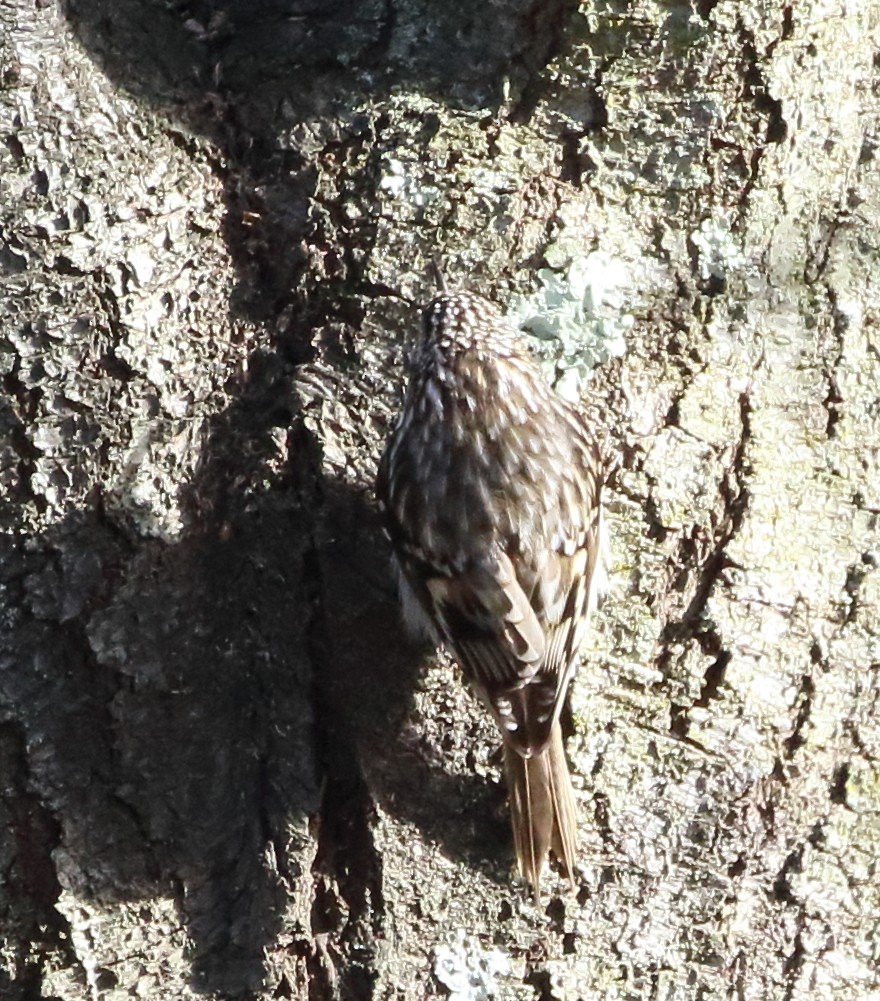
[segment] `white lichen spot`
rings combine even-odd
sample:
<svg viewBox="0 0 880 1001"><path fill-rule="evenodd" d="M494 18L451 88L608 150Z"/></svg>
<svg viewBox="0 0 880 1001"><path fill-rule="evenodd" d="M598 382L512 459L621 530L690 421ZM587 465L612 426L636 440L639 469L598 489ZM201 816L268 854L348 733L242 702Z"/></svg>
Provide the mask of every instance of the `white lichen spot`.
<svg viewBox="0 0 880 1001"><path fill-rule="evenodd" d="M864 310L862 304L858 300L845 297L839 297L835 304L835 312L846 321L847 326L855 329L860 330L863 324L864 316Z"/></svg>
<svg viewBox="0 0 880 1001"><path fill-rule="evenodd" d="M496 977L510 975L510 965L508 957L499 949L485 950L477 938L468 936L460 930L453 944L436 946L435 950L434 975L449 990L452 1001L483 1001L493 996L496 990Z"/></svg>
<svg viewBox="0 0 880 1001"><path fill-rule="evenodd" d="M126 258L129 269L139 286L143 287L149 284L155 271L155 262L148 248L144 246L137 246L129 249Z"/></svg>
<svg viewBox="0 0 880 1001"><path fill-rule="evenodd" d="M387 192L394 198L400 198L408 201L416 207L421 207L436 201L439 196L438 188L429 185L419 184L408 174L406 163L394 158L390 158L386 161L384 172L379 184L380 189Z"/></svg>
<svg viewBox="0 0 880 1001"><path fill-rule="evenodd" d="M711 278L725 279L729 273L740 268L747 262L735 240L726 219L716 217L704 219L697 230L691 232L690 239L697 251L700 278L705 281Z"/></svg>

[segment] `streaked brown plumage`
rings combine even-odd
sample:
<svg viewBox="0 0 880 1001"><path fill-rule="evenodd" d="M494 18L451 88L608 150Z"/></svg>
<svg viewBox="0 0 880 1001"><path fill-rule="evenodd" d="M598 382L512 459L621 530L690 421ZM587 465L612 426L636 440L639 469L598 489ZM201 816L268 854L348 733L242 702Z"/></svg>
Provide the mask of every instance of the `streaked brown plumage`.
<svg viewBox="0 0 880 1001"><path fill-rule="evenodd" d="M471 293L441 294L426 307L403 410L379 464L378 492L400 573L405 615L412 626L422 624L451 650L475 691L494 716L502 734L518 869L537 892L542 866L551 847L572 875L576 854L576 807L558 720L576 665L577 655L602 577L601 463L598 448L580 416L548 386L518 342L517 335L489 302Z"/></svg>

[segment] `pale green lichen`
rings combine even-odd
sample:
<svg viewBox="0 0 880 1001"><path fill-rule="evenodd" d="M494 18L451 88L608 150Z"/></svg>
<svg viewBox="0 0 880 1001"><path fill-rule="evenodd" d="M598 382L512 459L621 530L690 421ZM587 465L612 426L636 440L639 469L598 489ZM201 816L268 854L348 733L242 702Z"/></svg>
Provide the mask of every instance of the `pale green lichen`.
<svg viewBox="0 0 880 1001"><path fill-rule="evenodd" d="M621 356L626 349L625 335L634 322L633 316L625 310L625 296L621 293L627 282L627 272L624 264L599 250L569 259L564 268L548 267L538 271L539 289L530 296L514 301L511 317L519 327L541 342L538 351L555 370L555 387L566 398L576 400L592 369L613 357ZM552 261L555 256L551 248L548 253Z"/></svg>

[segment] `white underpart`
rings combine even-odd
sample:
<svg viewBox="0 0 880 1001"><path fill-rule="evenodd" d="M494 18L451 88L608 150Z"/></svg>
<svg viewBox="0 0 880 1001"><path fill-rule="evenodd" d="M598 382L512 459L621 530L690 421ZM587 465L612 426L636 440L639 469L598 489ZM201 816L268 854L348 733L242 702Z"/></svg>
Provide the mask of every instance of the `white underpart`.
<svg viewBox="0 0 880 1001"><path fill-rule="evenodd" d="M590 614L593 612L601 598L608 593L609 585L608 569L610 565L611 556L609 536L605 522L604 513L600 510L598 518L597 546L598 550L596 563L591 580L587 607Z"/></svg>

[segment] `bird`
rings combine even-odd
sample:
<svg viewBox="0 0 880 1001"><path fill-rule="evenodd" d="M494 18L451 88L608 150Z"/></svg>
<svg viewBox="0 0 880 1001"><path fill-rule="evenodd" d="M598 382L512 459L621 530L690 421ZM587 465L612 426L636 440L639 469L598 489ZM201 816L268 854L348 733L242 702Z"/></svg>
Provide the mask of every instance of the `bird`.
<svg viewBox="0 0 880 1001"><path fill-rule="evenodd" d="M576 804L559 723L589 619L605 586L606 540L602 509L603 465L601 450L585 419L547 383L516 329L489 300L471 291L442 292L423 309L421 331L412 352L403 404L380 459L375 488L396 567L405 623L409 629L446 646L480 701L486 706L500 729L517 868L539 901L541 873L551 848L574 886L577 840Z"/></svg>

